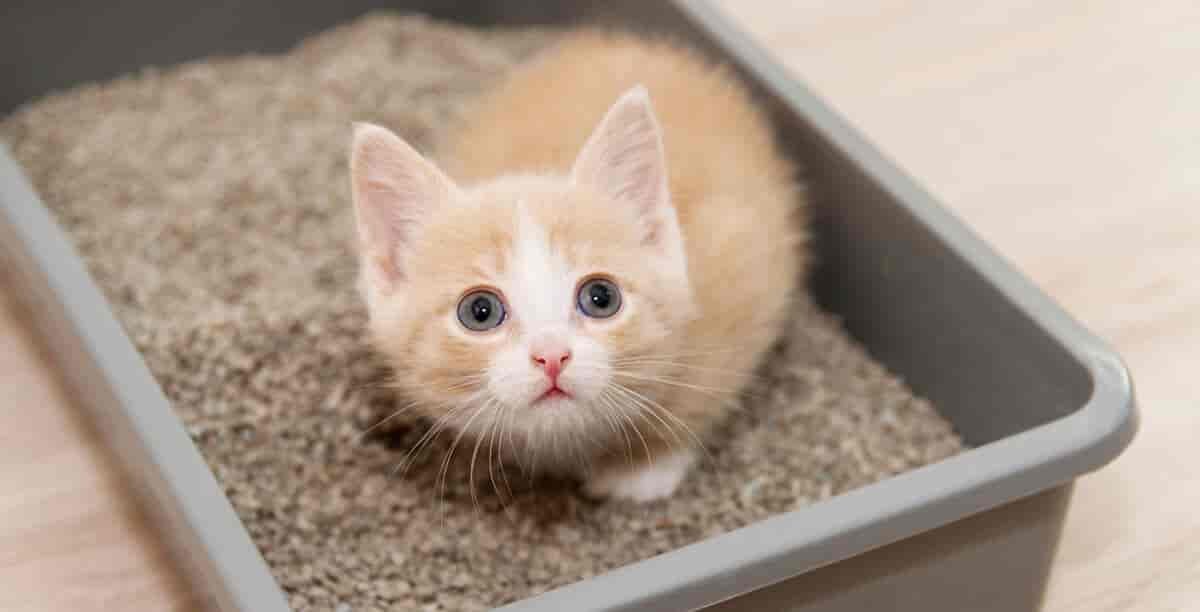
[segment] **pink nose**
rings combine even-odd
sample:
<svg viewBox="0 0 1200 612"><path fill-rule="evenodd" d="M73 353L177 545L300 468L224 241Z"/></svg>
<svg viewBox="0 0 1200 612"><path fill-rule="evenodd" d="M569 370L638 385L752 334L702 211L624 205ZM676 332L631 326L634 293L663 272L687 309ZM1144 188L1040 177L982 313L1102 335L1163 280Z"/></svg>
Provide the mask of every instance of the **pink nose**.
<svg viewBox="0 0 1200 612"><path fill-rule="evenodd" d="M531 357L534 363L542 368L552 383L556 384L560 373L571 356L570 351L564 348L556 348L554 349L546 349L536 350L531 353Z"/></svg>

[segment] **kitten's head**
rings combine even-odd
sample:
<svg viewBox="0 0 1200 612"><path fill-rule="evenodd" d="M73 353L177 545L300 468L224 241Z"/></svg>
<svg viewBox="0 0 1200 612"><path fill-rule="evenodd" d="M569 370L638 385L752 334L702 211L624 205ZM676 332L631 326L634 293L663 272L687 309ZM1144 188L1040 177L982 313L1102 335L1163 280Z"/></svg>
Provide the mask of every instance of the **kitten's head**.
<svg viewBox="0 0 1200 612"><path fill-rule="evenodd" d="M476 185L459 185L391 132L377 126L358 124L353 139L351 170L362 267L361 286L369 308L374 339L395 367L403 393L432 418L445 418L451 428L485 432L498 423L529 438L577 434L593 438L613 428L632 397L616 386L632 387L655 376L654 354L665 354L695 313L679 224L670 198L661 134L645 89L638 86L618 99L580 151L569 174L504 176Z"/></svg>

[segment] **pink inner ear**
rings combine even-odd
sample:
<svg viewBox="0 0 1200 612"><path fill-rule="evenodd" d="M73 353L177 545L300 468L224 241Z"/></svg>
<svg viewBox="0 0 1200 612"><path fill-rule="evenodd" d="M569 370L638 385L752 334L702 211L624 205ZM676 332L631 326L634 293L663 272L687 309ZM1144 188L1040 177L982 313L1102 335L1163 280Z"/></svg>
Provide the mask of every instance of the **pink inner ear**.
<svg viewBox="0 0 1200 612"><path fill-rule="evenodd" d="M620 202L632 206L647 228L645 239L648 243L657 241L660 235L660 225L669 218L670 203L665 157L659 125L654 115L647 90L641 86L637 86L621 96L605 116L584 146L573 167L572 176L577 183L586 184Z"/></svg>
<svg viewBox="0 0 1200 612"><path fill-rule="evenodd" d="M356 214L362 261L376 272L379 280L391 285L404 278L403 258L406 250L411 247L420 226L435 208L445 203L454 189L453 184L440 171L400 138L385 128L369 124L356 124L351 153L351 171L352 193Z"/></svg>

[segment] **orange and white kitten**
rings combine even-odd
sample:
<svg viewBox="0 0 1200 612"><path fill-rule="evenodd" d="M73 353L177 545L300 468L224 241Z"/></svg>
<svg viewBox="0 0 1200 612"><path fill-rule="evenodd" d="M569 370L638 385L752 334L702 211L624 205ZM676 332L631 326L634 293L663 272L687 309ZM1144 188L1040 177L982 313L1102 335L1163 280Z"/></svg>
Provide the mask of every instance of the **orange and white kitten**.
<svg viewBox="0 0 1200 612"><path fill-rule="evenodd" d="M790 165L776 148L768 123L732 74L673 44L608 33L578 32L529 61L479 101L464 124L445 142L441 169L382 126L355 124L350 167L362 266L361 288L369 309L372 338L394 367L403 395L459 438L476 439L537 470L580 476L589 495L646 501L672 495L695 461L698 446L774 342L805 269L806 206Z"/></svg>

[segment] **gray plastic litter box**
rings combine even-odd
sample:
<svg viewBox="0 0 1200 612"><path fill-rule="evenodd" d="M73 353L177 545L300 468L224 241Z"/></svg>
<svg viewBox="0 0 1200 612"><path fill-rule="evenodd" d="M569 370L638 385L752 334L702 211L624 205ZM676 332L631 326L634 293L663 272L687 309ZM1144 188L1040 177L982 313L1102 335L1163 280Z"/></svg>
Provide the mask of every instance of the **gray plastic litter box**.
<svg viewBox="0 0 1200 612"><path fill-rule="evenodd" d="M143 0L117 3L4 3L0 11L0 114L53 89L115 76L147 64L170 64L218 53L284 50L304 36L377 7L407 8L476 25L600 21L681 35L737 65L773 110L780 139L806 167L818 209L819 270L813 287L824 307L842 316L851 331L874 355L940 408L974 449L949 459L506 607L515 612L586 610L921 610L1035 611L1040 605L1074 479L1107 463L1126 447L1138 426L1130 377L1117 355L1060 309L861 138L809 91L704 2L370 1L323 2ZM218 609L258 612L287 611L285 598L217 483L67 240L7 152L0 149L0 251L67 381L116 449L196 584Z"/></svg>

